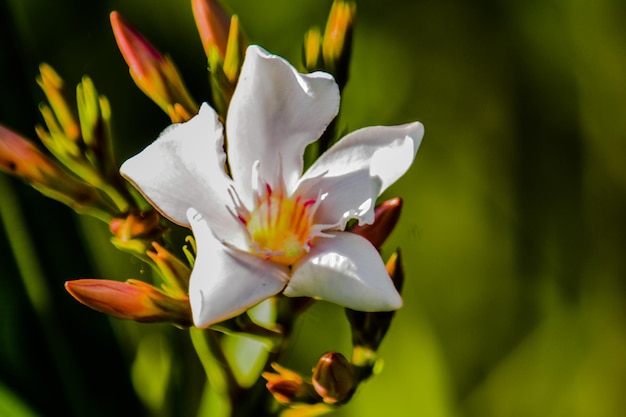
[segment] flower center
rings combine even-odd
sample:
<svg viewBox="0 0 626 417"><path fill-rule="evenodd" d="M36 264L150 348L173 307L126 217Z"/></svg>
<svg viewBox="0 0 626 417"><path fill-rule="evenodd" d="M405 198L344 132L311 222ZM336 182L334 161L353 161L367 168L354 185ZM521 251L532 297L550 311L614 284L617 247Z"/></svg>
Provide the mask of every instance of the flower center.
<svg viewBox="0 0 626 417"><path fill-rule="evenodd" d="M255 253L273 261L289 265L293 264L303 253L309 250L313 214L316 208L316 200L305 200L300 197L286 197L283 192L274 192L267 184L264 195L258 195L254 210L250 212L248 218L243 220L253 244L251 250Z"/></svg>

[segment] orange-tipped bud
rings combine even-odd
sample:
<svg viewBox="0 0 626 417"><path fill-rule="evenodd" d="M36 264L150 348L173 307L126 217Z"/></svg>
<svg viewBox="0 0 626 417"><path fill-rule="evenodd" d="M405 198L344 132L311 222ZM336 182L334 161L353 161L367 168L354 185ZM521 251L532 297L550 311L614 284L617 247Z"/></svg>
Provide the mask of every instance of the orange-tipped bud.
<svg viewBox="0 0 626 417"><path fill-rule="evenodd" d="M81 132L77 118L74 112L70 107L64 94L64 81L54 70L50 65L44 63L40 65L40 74L37 78L37 82L43 91L47 98L65 137L74 142L79 140Z"/></svg>
<svg viewBox="0 0 626 417"><path fill-rule="evenodd" d="M188 291L189 281L192 269L158 243L152 241L153 250L146 252L150 258L154 262L164 281L164 290L170 295L177 297L185 296Z"/></svg>
<svg viewBox="0 0 626 417"><path fill-rule="evenodd" d="M4 126L0 125L0 170L16 176L29 184L48 197L55 199L69 206L78 212L88 213L92 210L101 214L109 210L109 208L95 189L80 180L38 149L33 143Z"/></svg>
<svg viewBox="0 0 626 417"><path fill-rule="evenodd" d="M300 375L295 372L281 366L274 362L271 366L278 373L265 372L261 375L267 380L266 386L269 391L279 403L286 404L304 403L313 404L321 400L314 390L311 384L303 379Z"/></svg>
<svg viewBox="0 0 626 417"><path fill-rule="evenodd" d="M356 12L356 2L336 0L332 6L326 26L322 44L322 53L325 67L334 75L340 87L343 87L347 81L347 75L352 46L352 39L353 25Z"/></svg>
<svg viewBox="0 0 626 417"><path fill-rule="evenodd" d="M382 203L375 208L375 220L373 224L369 225L356 226L349 230L350 232L358 234L366 238L378 249L380 248L394 229L399 219L402 207L402 198L396 197Z"/></svg>
<svg viewBox="0 0 626 417"><path fill-rule="evenodd" d="M326 61L335 60L339 58L346 45L353 28L353 24L356 11L356 4L353 2L348 2L337 0L332 4L324 34L323 51Z"/></svg>
<svg viewBox="0 0 626 417"><path fill-rule="evenodd" d="M400 249L397 249L389 258L386 264L386 269L397 291L401 293L403 288L405 277L404 268L402 264L402 259Z"/></svg>
<svg viewBox="0 0 626 417"><path fill-rule="evenodd" d="M323 355L318 362L314 370L312 382L315 390L322 398L325 403L330 404L335 404L348 401L355 391L356 385L354 369L350 363L342 354L334 352L330 352Z"/></svg>
<svg viewBox="0 0 626 417"><path fill-rule="evenodd" d="M194 17L206 56L209 57L213 48L217 49L222 59L225 58L231 20L228 14L216 0L192 0L192 7Z"/></svg>
<svg viewBox="0 0 626 417"><path fill-rule="evenodd" d="M82 279L64 283L66 290L77 300L83 304L97 311L122 319L127 319L142 322L171 322L183 326L192 326L191 311L188 298L171 298L156 288L142 281L134 280L129 280L125 282L95 279Z"/></svg>
<svg viewBox="0 0 626 417"><path fill-rule="evenodd" d="M119 48L129 68L131 76L140 89L167 113L171 115L171 108L177 104L183 107L188 114L196 114L199 109L187 91L181 77L172 61L167 56L163 56L158 50L149 43L147 39L125 21L118 12L113 11L110 16L111 23L114 35Z"/></svg>
<svg viewBox="0 0 626 417"><path fill-rule="evenodd" d="M154 210L146 212L136 210L132 210L122 216L114 218L110 223L110 229L113 235L112 242L117 248L134 253L141 257L145 256L146 252L152 248L152 241L159 239L166 230L161 224L161 216Z"/></svg>
<svg viewBox="0 0 626 417"><path fill-rule="evenodd" d="M110 230L120 240L125 242L134 239L155 239L161 236L163 231L160 225L161 218L158 212L154 211L142 212L134 210L128 213L123 217L117 217L110 222Z"/></svg>

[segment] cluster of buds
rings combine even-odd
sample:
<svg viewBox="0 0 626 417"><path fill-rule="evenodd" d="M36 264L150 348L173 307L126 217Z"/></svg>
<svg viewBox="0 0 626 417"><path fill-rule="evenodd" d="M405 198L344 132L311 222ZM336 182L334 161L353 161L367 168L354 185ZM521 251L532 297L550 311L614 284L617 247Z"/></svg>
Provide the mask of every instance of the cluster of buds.
<svg viewBox="0 0 626 417"><path fill-rule="evenodd" d="M35 130L41 142L49 153L45 153L29 140L4 126L0 126L0 169L14 175L33 186L47 196L62 202L81 214L88 214L106 221L118 213L127 210L133 202L119 173L113 155L109 125L111 114L109 103L105 96L99 95L91 79L85 76L76 89L76 106L70 104L63 80L50 65L42 64L37 81L49 102L39 105L45 125L37 125Z"/></svg>
<svg viewBox="0 0 626 417"><path fill-rule="evenodd" d="M59 163L42 151L30 141L12 130L0 125L0 170L4 171L21 179L32 186L43 194L67 205L79 213L91 214L97 217L106 217L109 207L107 203L95 189L79 179Z"/></svg>
<svg viewBox="0 0 626 417"><path fill-rule="evenodd" d="M160 287L133 278L124 282L98 279L83 279L66 282L66 289L78 301L95 310L118 318L144 322L169 322L182 327L193 326L188 293L190 275L196 249L191 239L192 251L183 249L188 258L186 263L167 249L164 238L168 231L160 214L152 209L145 209L145 202L127 189L114 160L109 127L111 113L107 99L98 94L91 80L85 76L77 88L75 110L66 99L63 81L50 66L43 64L38 82L50 103L40 107L46 127L37 126L36 132L51 156L41 151L31 141L0 125L0 169L19 177L43 193L68 205L78 212L91 214L107 222L112 234L112 242L117 248L135 255L150 265L161 278ZM390 325L395 312L363 312L345 309L351 327L353 348L351 360L336 351L323 354L307 378L274 362L274 372L263 372L267 388L278 402L289 407L307 407L319 415L349 401L360 383L371 376L378 362L377 351ZM173 123L187 121L198 112L198 106L186 88L181 75L171 59L157 50L139 31L126 22L118 12L111 12L110 19L115 39L136 85L169 116ZM231 16L214 0L192 0L193 13L208 63L213 107L224 120L239 76L246 44L236 15ZM335 0L323 34L316 27L305 34L304 63L308 71L323 70L333 74L341 90L347 83L355 9L355 2ZM364 237L379 251L397 224L403 200L395 198L376 206L374 224L350 227L346 230ZM251 337L258 336L266 340L281 340L283 328L260 326L246 313L215 325L213 329L227 334L242 332ZM400 254L396 251L386 263L388 275L400 293L404 277ZM290 299L288 315L295 317L312 303L313 298ZM331 142L323 137L320 141L322 152ZM332 124L323 135L333 135Z"/></svg>
<svg viewBox="0 0 626 417"><path fill-rule="evenodd" d="M41 64L37 81L48 101L39 107L45 124L36 126L35 131L47 151L41 150L31 141L4 126L0 126L0 169L23 180L47 196L62 202L81 214L88 214L108 223L112 234L112 242L117 248L133 254L149 264L161 278L163 284L159 288L145 282L131 279L125 282L94 279L81 279L66 283L67 291L80 302L96 310L120 318L144 322L166 321L181 326L191 326L192 322L187 292L191 268L165 248L162 239L168 230L160 214L153 210L141 210L145 203L138 194L133 194L119 174L119 167L114 158L110 128L111 111L108 100L98 93L90 78L84 77L77 86L75 106L69 99L63 79L48 64ZM170 59L162 55L138 32L124 21L117 12L110 15L113 31L123 56L137 85L177 122L187 120L199 109L185 88L181 77Z"/></svg>
<svg viewBox="0 0 626 417"><path fill-rule="evenodd" d="M308 71L323 70L333 74L340 88L343 89L348 79L349 62L351 57L353 25L356 11L356 2L339 0L333 3L323 36L319 28L312 28L305 34L304 49L304 58L305 66Z"/></svg>
<svg viewBox="0 0 626 417"><path fill-rule="evenodd" d="M132 253L150 264L162 279L162 287L158 288L143 282L131 280L124 282L97 280L78 280L67 283L66 288L77 300L94 309L120 318L142 321L167 321L183 326L192 326L189 302L187 293L193 255L186 251L188 263L182 261L164 247L162 239L167 230L163 225L161 216L154 210L139 210L133 206L114 217L110 223L112 242L117 248ZM136 85L169 116L173 123L188 121L198 111L198 107L185 86L183 79L172 60L157 49L135 28L125 21L119 13L114 11L110 16L112 30L120 51L129 68L130 74ZM192 4L195 19L209 64L214 105L224 117L237 80L245 46L236 16L230 17L215 0L193 0ZM241 330L252 329L265 335L273 333L244 320L240 320L235 323L223 323L225 328Z"/></svg>
<svg viewBox="0 0 626 417"><path fill-rule="evenodd" d="M114 36L131 75L137 86L164 111L168 114L174 124L185 121L198 112L199 107L192 98L172 60L157 49L135 28L125 21L118 12L112 12L110 18ZM247 44L241 31L237 15L230 16L216 0L192 0L192 8L197 27L208 62L213 106L224 119L238 78L245 48Z"/></svg>
<svg viewBox="0 0 626 417"><path fill-rule="evenodd" d="M355 391L357 383L353 366L341 353L333 352L328 352L321 357L313 369L311 379L305 378L298 373L274 363L271 365L275 372L266 372L262 375L267 381L266 386L269 391L280 404L299 407L324 404L323 409L331 410L330 406L336 406L346 402L351 398Z"/></svg>

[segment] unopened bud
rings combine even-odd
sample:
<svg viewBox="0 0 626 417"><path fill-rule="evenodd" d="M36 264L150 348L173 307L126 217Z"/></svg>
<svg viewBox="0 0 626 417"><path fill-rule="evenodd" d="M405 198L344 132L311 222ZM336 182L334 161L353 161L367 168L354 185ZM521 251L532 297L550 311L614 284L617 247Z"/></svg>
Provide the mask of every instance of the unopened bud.
<svg viewBox="0 0 626 417"><path fill-rule="evenodd" d="M183 297L188 291L191 270L188 266L157 242L152 242L153 250L147 252L147 254L154 263L164 280L164 290L170 295L178 297Z"/></svg>
<svg viewBox="0 0 626 417"><path fill-rule="evenodd" d="M183 326L192 326L191 310L188 298L176 298L170 297L156 288L142 281L134 280L129 280L125 282L95 279L80 279L82 280L69 281L65 283L65 288L74 298L83 304L97 311L122 319L127 319L142 322L171 322Z"/></svg>
<svg viewBox="0 0 626 417"><path fill-rule="evenodd" d="M0 170L16 176L32 186L43 194L67 205L79 213L91 214L100 218L109 217L108 212L112 209L94 188L79 179L41 151L31 142L25 138L5 127L0 124Z"/></svg>
<svg viewBox="0 0 626 417"><path fill-rule="evenodd" d="M389 258L386 264L386 269L398 293L401 293L402 291L405 279L405 275L404 268L402 263L401 252L398 248Z"/></svg>
<svg viewBox="0 0 626 417"><path fill-rule="evenodd" d="M245 47L245 43L240 28L238 16L232 15L231 22L229 30L227 46L223 64L224 73L233 86L236 84L243 60Z"/></svg>
<svg viewBox="0 0 626 417"><path fill-rule="evenodd" d="M352 40L353 24L356 11L356 3L348 1L335 0L332 6L327 23L324 34L322 46L322 51L325 68L334 75L341 89L347 81L348 70L352 47Z"/></svg>
<svg viewBox="0 0 626 417"><path fill-rule="evenodd" d="M125 60L129 67L130 73L137 86L160 107L167 113L171 115L170 107L179 104L190 114L197 113L198 108L185 87L181 77L173 62L167 56L163 56L157 49L153 47L147 39L125 21L115 10L110 16L111 23L114 35L119 48Z"/></svg>
<svg viewBox="0 0 626 417"><path fill-rule="evenodd" d="M402 206L402 198L396 197L382 203L375 208L375 219L373 224L365 225L357 225L348 231L358 234L364 237L371 242L374 247L380 249L383 244L394 229L400 217Z"/></svg>
<svg viewBox="0 0 626 417"><path fill-rule="evenodd" d="M64 90L64 82L49 64L44 63L40 65L40 74L37 78L37 82L43 91L56 117L64 135L72 141L77 141L80 136L80 127L78 121L74 112L69 105Z"/></svg>
<svg viewBox="0 0 626 417"><path fill-rule="evenodd" d="M267 380L266 386L268 390L278 402L287 405L301 403L313 404L319 402L320 398L316 393L311 384L303 379L300 375L295 372L281 366L274 362L271 366L278 373L265 372L261 375Z"/></svg>
<svg viewBox="0 0 626 417"><path fill-rule="evenodd" d="M192 6L194 18L196 23L207 58L209 57L212 49L215 48L223 59L226 54L226 48L229 36L230 18L222 6L215 0L192 0Z"/></svg>
<svg viewBox="0 0 626 417"><path fill-rule="evenodd" d="M312 382L315 390L322 398L325 403L330 404L335 404L344 402L350 399L354 392L356 386L354 370L351 364L342 354L334 352L330 352L323 355L318 362L314 370Z"/></svg>
<svg viewBox="0 0 626 417"><path fill-rule="evenodd" d="M160 214L153 210L145 212L136 210L132 210L122 216L114 218L110 223L110 229L113 235L112 242L117 248L137 254L141 257L145 256L146 252L152 248L152 241L157 240L161 238L166 229L162 227Z"/></svg>
<svg viewBox="0 0 626 417"><path fill-rule="evenodd" d="M244 52L247 43L240 29L239 21L237 16L233 15L230 22L228 37L225 54L221 55L217 48L212 48L207 55L209 67L210 82L213 101L213 105L219 115L225 120L226 114L237 82L244 57Z"/></svg>
<svg viewBox="0 0 626 417"><path fill-rule="evenodd" d="M318 28L311 28L305 35L303 53L304 51L304 60L306 71L312 72L322 68L321 55L321 43L322 39L320 31Z"/></svg>

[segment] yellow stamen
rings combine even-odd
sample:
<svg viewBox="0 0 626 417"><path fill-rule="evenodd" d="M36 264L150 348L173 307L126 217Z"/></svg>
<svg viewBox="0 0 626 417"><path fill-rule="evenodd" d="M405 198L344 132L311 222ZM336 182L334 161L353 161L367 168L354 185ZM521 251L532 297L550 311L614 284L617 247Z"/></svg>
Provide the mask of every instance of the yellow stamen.
<svg viewBox="0 0 626 417"><path fill-rule="evenodd" d="M305 200L300 197L286 197L282 192L278 193L272 192L271 188L267 185L265 195L258 199L255 209L250 213L249 218L244 219L248 232L254 245L252 251L257 254L273 261L288 265L293 264L302 254L308 250L312 221L312 213L314 206L315 200Z"/></svg>

